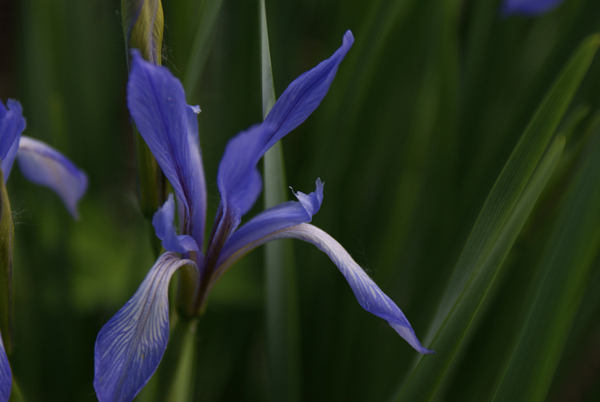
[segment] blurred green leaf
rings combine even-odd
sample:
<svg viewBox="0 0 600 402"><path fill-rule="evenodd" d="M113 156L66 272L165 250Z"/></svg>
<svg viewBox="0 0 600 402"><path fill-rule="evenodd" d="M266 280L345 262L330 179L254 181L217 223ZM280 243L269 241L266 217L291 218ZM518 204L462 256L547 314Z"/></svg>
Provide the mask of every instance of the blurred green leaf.
<svg viewBox="0 0 600 402"><path fill-rule="evenodd" d="M201 4L198 21L196 34L192 44L185 76L183 79L183 83L187 96L188 100L196 99L198 85L202 76L211 47L211 43L214 36L214 27L220 10L224 0L203 0Z"/></svg>
<svg viewBox="0 0 600 402"><path fill-rule="evenodd" d="M439 354L432 356L419 356L417 364L400 391L399 400L429 400L435 395L468 333L504 260L526 220L549 176L545 172L554 168L541 163L538 173L533 175L538 163L588 69L599 44L598 35L586 39L574 53L557 80L538 108L499 176L486 201L472 230L441 302L425 344ZM551 151L546 158L552 158Z"/></svg>
<svg viewBox="0 0 600 402"><path fill-rule="evenodd" d="M545 399L585 290L592 265L600 247L600 178L598 174L600 170L600 130L597 129L593 143L561 207L561 212L553 229L551 238L540 261L537 275L528 294L525 313L521 318L521 331L516 334L516 341L509 356L494 396L493 401L537 401Z"/></svg>
<svg viewBox="0 0 600 402"><path fill-rule="evenodd" d="M299 324L293 246L290 239L265 244L265 265L266 315L268 351L269 383L272 401L301 401L299 337L298 330ZM266 209L287 201L286 190L285 167L281 142L277 142L264 156L264 205ZM261 60L261 69L263 120L267 116L275 102L275 96L268 35L265 1L259 0L260 14Z"/></svg>

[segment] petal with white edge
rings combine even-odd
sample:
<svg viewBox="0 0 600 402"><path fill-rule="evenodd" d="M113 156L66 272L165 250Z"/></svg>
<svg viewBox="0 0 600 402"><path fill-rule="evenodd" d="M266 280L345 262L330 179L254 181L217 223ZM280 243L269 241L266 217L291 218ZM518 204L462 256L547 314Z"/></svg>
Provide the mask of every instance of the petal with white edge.
<svg viewBox="0 0 600 402"><path fill-rule="evenodd" d="M194 261L181 259L174 253L168 252L161 255L144 280L135 294L125 305L100 331L97 338L94 351L95 367L94 388L100 402L119 401L127 402L132 400L146 384L157 369L166 348L169 336L169 316L168 291L170 278L177 269L185 265L195 266Z"/></svg>
<svg viewBox="0 0 600 402"><path fill-rule="evenodd" d="M48 145L42 142L26 136L21 136L17 154L17 158L21 172L30 181L37 184L48 187L57 193L62 200L70 214L77 219L77 204L86 191L88 182L86 174L78 168L66 157Z"/></svg>
<svg viewBox="0 0 600 402"><path fill-rule="evenodd" d="M434 353L434 351L427 349L422 346L410 324L398 306L386 295L382 291L336 240L320 229L307 223L303 223L298 225L282 229L255 241L239 249L224 262L221 269L225 270L233 263L253 249L267 242L285 238L294 238L311 243L328 255L344 276L354 293L360 305L369 312L386 320L399 335L403 338L417 351L424 354Z"/></svg>

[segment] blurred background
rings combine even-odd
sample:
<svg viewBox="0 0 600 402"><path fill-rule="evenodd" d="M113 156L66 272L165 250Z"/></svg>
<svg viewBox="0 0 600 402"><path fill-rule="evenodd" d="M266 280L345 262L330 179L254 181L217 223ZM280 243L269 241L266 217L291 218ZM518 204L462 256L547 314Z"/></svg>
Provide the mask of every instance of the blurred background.
<svg viewBox="0 0 600 402"><path fill-rule="evenodd" d="M539 17L502 16L499 1L382 0L266 1L275 90L278 96L294 78L335 52L348 28L357 38L323 103L307 121L283 140L288 184L296 191L311 192L318 176L326 183L323 206L312 222L336 238L404 312L423 342L447 283L488 194L538 104L580 41L600 30L600 1L566 0L559 7ZM132 133L125 98L127 68L119 0L0 0L0 97L20 100L28 123L25 134L53 145L88 173L90 187L79 207L80 219L75 223L52 191L29 184L15 168L8 185L15 224L15 351L10 361L13 371L28 401L95 401L93 386L93 348L98 331L134 293L155 260L149 241L155 235L140 213L136 200ZM418 355L382 320L362 310L342 276L328 258L312 246L295 241L295 288L297 294L295 400L387 401L394 397ZM163 0L165 23L163 64L185 83L188 103L201 105L200 136L209 194L209 217L219 204L215 173L226 142L240 131L262 120L258 1ZM594 60L566 116L574 123L569 128L559 177L551 181L502 266L472 329L444 378L444 385L435 396L440 400L479 401L491 398L507 353L519 333L524 303L559 214L564 192L593 139L600 105L600 61ZM216 285L198 328L198 362L195 394L200 401L275 401L267 365L263 252L257 250L243 260ZM564 322L571 327L556 372L551 374L547 401L600 400L600 268L594 236L589 247L593 251L573 320ZM262 210L260 200L248 217Z"/></svg>

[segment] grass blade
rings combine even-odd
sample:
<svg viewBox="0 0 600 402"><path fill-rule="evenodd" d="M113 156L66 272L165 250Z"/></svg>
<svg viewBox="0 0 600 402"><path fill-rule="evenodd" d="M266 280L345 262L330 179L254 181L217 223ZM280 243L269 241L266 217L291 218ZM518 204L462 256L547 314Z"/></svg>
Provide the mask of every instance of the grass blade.
<svg viewBox="0 0 600 402"><path fill-rule="evenodd" d="M527 298L529 307L522 318L522 329L509 358L493 399L495 401L536 401L545 399L585 290L591 267L600 247L600 181L597 174L600 169L600 131L596 130L594 143L577 177L569 190L545 252L540 261L539 271Z"/></svg>
<svg viewBox="0 0 600 402"><path fill-rule="evenodd" d="M420 357L415 368L402 388L399 399L410 401L431 399L435 394L484 301L485 296L523 225L543 187L545 175L534 173L550 140L567 109L585 74L597 49L599 42L598 36L592 36L584 41L575 52L536 111L500 174L482 209L463 250L434 320L425 344L432 339L432 343L428 347L439 352L435 357Z"/></svg>
<svg viewBox="0 0 600 402"><path fill-rule="evenodd" d="M265 276L269 383L272 400L300 401L298 318L293 249L290 239L265 244ZM265 209L287 201L284 161L281 143L277 142L264 156L264 203ZM272 74L265 5L264 0L259 0L260 10L261 61L263 119L267 116L275 101L275 94Z"/></svg>

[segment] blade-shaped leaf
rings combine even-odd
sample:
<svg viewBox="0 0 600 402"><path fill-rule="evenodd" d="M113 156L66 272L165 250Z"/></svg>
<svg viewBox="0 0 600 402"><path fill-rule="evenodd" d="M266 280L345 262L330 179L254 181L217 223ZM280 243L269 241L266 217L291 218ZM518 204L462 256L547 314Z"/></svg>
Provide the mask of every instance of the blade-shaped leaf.
<svg viewBox="0 0 600 402"><path fill-rule="evenodd" d="M198 28L192 46L187 70L183 80L183 84L189 99L196 99L196 93L211 47L211 43L214 36L214 29L215 23L224 0L215 0L213 1L202 1L199 14Z"/></svg>
<svg viewBox="0 0 600 402"><path fill-rule="evenodd" d="M546 396L585 290L591 267L600 248L600 182L598 174L600 170L600 130L596 130L594 142L580 171L567 195L543 257L540 259L539 270L527 297L528 309L522 318L522 327L510 355L494 396L493 401L531 401L544 400Z"/></svg>
<svg viewBox="0 0 600 402"><path fill-rule="evenodd" d="M272 400L297 401L301 399L299 374L300 358L298 329L299 325L293 247L290 239L266 244L265 249L265 274L268 356L269 382ZM281 143L277 142L264 156L264 205L266 209L287 201L286 190L285 168ZM276 101L272 72L265 5L264 0L259 0L260 12L262 98L263 108L263 119L267 116Z"/></svg>
<svg viewBox="0 0 600 402"><path fill-rule="evenodd" d="M536 111L500 174L483 207L467 241L440 305L425 343L439 353L433 358L420 357L415 368L400 391L399 400L430 400L437 390L468 332L484 300L485 296L542 189L543 174L532 176L545 150L582 80L600 43L598 36L592 36L584 41L575 52Z"/></svg>

